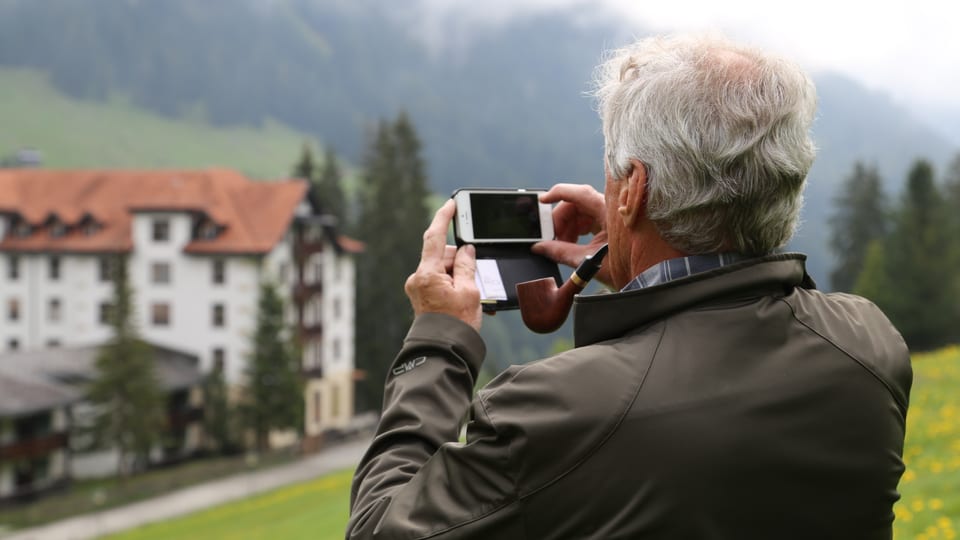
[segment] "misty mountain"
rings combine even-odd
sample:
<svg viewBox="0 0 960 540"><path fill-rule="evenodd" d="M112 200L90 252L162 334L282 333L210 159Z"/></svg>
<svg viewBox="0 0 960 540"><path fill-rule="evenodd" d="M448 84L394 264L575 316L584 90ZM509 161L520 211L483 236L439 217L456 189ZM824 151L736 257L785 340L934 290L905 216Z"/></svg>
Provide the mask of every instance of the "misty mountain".
<svg viewBox="0 0 960 540"><path fill-rule="evenodd" d="M441 40L420 38L415 15L400 13L396 4L371 0L167 0L163 2L128 0L0 0L0 65L29 67L46 71L60 91L87 100L121 99L170 117L202 118L215 125L259 125L269 118L317 136L353 162L360 162L368 133L379 119L407 110L423 138L433 189L445 194L460 186L547 186L559 181L602 183L602 140L589 92L592 73L603 49L626 42L624 36L644 34L644 30L596 17L587 22L565 12L530 14L472 32L468 21L457 21ZM815 131L820 153L810 177L802 230L792 247L812 254L811 272L825 287L828 263L826 222L836 185L851 171L857 158L877 165L891 190L898 190L913 159L923 156L942 164L956 147L885 98L838 74L817 74L820 105Z"/></svg>

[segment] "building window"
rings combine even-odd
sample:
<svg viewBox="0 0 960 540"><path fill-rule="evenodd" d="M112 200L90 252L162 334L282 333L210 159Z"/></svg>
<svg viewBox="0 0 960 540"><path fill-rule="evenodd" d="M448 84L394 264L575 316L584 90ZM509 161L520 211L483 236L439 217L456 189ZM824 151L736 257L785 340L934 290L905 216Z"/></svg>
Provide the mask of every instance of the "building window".
<svg viewBox="0 0 960 540"><path fill-rule="evenodd" d="M211 240L216 239L219 231L219 227L215 224L211 222L207 221L200 225L198 229L197 234L198 239L205 240Z"/></svg>
<svg viewBox="0 0 960 540"><path fill-rule="evenodd" d="M311 266L312 270L312 276L311 283L314 284L321 283L322 279L322 268L323 270L321 259L315 256Z"/></svg>
<svg viewBox="0 0 960 540"><path fill-rule="evenodd" d="M170 264L166 262L154 262L151 266L151 283L156 284L169 284L171 281L171 271Z"/></svg>
<svg viewBox="0 0 960 540"><path fill-rule="evenodd" d="M316 367L322 367L322 346L319 342L314 344L313 349L313 365Z"/></svg>
<svg viewBox="0 0 960 540"><path fill-rule="evenodd" d="M49 261L48 269L49 279L55 281L60 279L61 271L61 262L60 257L56 256L50 256Z"/></svg>
<svg viewBox="0 0 960 540"><path fill-rule="evenodd" d="M170 234L170 224L168 219L155 219L152 223L152 237L155 242L165 242L169 240Z"/></svg>
<svg viewBox="0 0 960 540"><path fill-rule="evenodd" d="M214 327L221 327L225 326L225 309L223 304L214 304L212 307L212 323Z"/></svg>
<svg viewBox="0 0 960 540"><path fill-rule="evenodd" d="M8 349L9 350L18 350L20 346L19 341L17 338L10 338L7 343Z"/></svg>
<svg viewBox="0 0 960 540"><path fill-rule="evenodd" d="M335 297L333 301L333 320L339 320L341 316L341 301L339 297Z"/></svg>
<svg viewBox="0 0 960 540"><path fill-rule="evenodd" d="M314 413L314 419L316 424L321 423L322 405L322 394L320 390L316 390L313 395Z"/></svg>
<svg viewBox="0 0 960 540"><path fill-rule="evenodd" d="M339 338L333 340L332 347L333 351L332 354L334 362L340 359L341 348L341 344Z"/></svg>
<svg viewBox="0 0 960 540"><path fill-rule="evenodd" d="M14 227L13 232L16 237L23 238L30 236L32 232L32 228L30 224L24 221L19 221Z"/></svg>
<svg viewBox="0 0 960 540"><path fill-rule="evenodd" d="M100 229L100 225L91 218L85 221L81 228L82 231L85 236L91 236L97 233Z"/></svg>
<svg viewBox="0 0 960 540"><path fill-rule="evenodd" d="M112 256L103 256L99 258L99 280L102 282L107 282L112 281L115 262Z"/></svg>
<svg viewBox="0 0 960 540"><path fill-rule="evenodd" d="M8 279L14 281L19 279L20 271L20 259L17 255L13 255L8 257Z"/></svg>
<svg viewBox="0 0 960 540"><path fill-rule="evenodd" d="M48 339L46 343L47 348L57 348L61 346L60 340L54 338L52 339Z"/></svg>
<svg viewBox="0 0 960 540"><path fill-rule="evenodd" d="M60 322L62 313L61 312L61 301L57 298L51 298L48 302L48 318L47 316L49 322Z"/></svg>
<svg viewBox="0 0 960 540"><path fill-rule="evenodd" d="M212 350L212 367L213 371L223 373L225 368L225 351L222 347L217 347Z"/></svg>
<svg viewBox="0 0 960 540"><path fill-rule="evenodd" d="M171 311L169 303L154 303L151 307L151 321L154 326L169 326L171 319Z"/></svg>
<svg viewBox="0 0 960 540"><path fill-rule="evenodd" d="M99 304L98 315L98 319L101 324L107 325L111 323L112 313L112 304L108 302L103 302Z"/></svg>
<svg viewBox="0 0 960 540"><path fill-rule="evenodd" d="M62 221L56 220L51 223L50 228L50 233L51 237L55 238L59 238L65 236L67 232L67 227Z"/></svg>
<svg viewBox="0 0 960 540"><path fill-rule="evenodd" d="M215 284L224 284L226 281L226 261L223 259L214 259L212 262L212 282Z"/></svg>
<svg viewBox="0 0 960 540"><path fill-rule="evenodd" d="M289 265L285 262L280 264L278 271L279 282L282 284L286 284L288 281Z"/></svg>
<svg viewBox="0 0 960 540"><path fill-rule="evenodd" d="M8 320L13 321L18 321L20 317L20 304L19 300L15 298L8 299Z"/></svg>

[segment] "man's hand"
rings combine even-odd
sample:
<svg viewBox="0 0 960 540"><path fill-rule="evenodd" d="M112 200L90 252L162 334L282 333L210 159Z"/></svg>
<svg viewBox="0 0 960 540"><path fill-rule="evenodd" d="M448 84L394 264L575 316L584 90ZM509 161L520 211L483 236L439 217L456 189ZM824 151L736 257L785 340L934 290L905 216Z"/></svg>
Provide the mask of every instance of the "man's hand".
<svg viewBox="0 0 960 540"><path fill-rule="evenodd" d="M586 256L595 253L607 240L605 228L605 203L604 196L589 185L558 184L540 196L540 201L546 203L560 202L553 211L553 217L556 240L538 242L533 247L533 252L546 256L558 263L573 267L578 266ZM609 286L610 280L609 272L602 267L595 279ZM578 239L582 236L590 233L594 235L588 244L583 245L577 244Z"/></svg>
<svg viewBox="0 0 960 540"><path fill-rule="evenodd" d="M448 200L437 212L432 222L424 234L421 260L417 269L406 281L405 289L416 315L424 313L443 313L459 319L479 330L481 326L481 313L480 294L475 283L476 261L475 248L470 244L457 249L446 245L447 230L456 210L454 200ZM454 249L452 264L449 257Z"/></svg>

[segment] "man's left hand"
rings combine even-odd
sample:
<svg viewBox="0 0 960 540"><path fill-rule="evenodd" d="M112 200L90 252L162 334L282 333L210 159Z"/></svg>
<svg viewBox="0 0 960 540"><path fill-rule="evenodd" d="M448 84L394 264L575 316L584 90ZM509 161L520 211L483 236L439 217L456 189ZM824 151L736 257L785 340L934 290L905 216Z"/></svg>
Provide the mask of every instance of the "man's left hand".
<svg viewBox="0 0 960 540"><path fill-rule="evenodd" d="M449 199L437 212L432 222L423 235L423 249L418 269L406 280L405 289L416 315L427 313L443 313L459 319L479 330L481 326L481 313L480 294L475 282L476 262L475 248L471 245L466 245L456 250L451 269L446 261L449 246L446 245L447 230L456 210L455 202Z"/></svg>

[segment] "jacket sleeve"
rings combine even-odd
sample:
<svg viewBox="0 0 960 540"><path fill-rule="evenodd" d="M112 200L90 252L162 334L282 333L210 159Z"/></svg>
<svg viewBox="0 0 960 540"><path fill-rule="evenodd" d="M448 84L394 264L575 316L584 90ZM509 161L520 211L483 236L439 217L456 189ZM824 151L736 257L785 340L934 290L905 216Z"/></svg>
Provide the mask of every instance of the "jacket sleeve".
<svg viewBox="0 0 960 540"><path fill-rule="evenodd" d="M383 411L374 440L359 464L353 481L347 538L523 538L511 469L510 439L497 431L480 399L470 402L475 380L485 353L485 345L475 329L454 318L439 314L423 314L415 320L387 376ZM466 444L457 443L461 422L469 407L471 411Z"/></svg>

